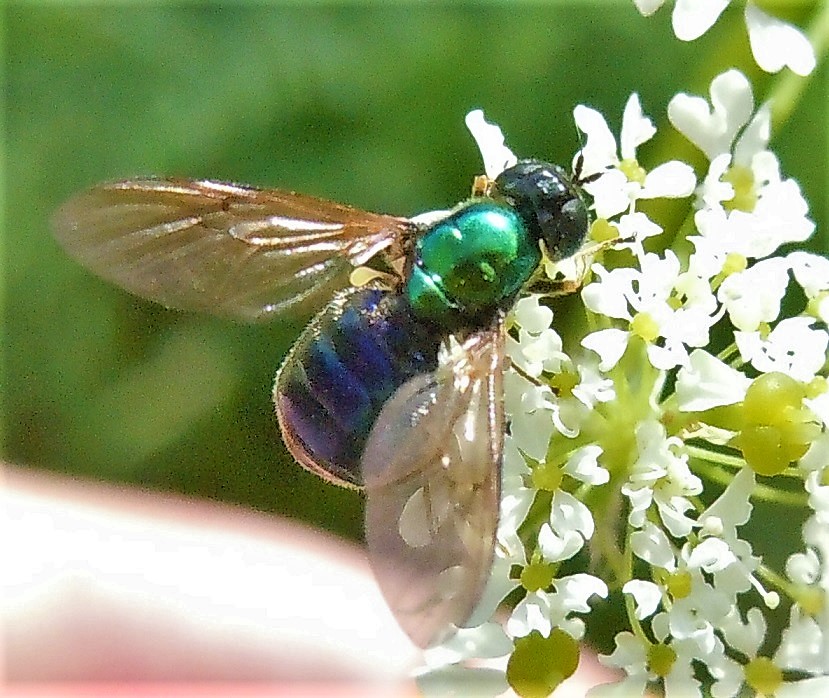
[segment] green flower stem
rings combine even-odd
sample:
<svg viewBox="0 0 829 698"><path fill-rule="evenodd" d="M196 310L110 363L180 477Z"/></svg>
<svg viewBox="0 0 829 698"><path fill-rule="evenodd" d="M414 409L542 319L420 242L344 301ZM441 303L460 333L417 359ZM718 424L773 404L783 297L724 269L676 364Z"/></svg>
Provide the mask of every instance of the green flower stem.
<svg viewBox="0 0 829 698"><path fill-rule="evenodd" d="M639 620L636 616L636 611L634 599L631 594L624 594L626 614L627 615L630 627L633 633L645 647L650 645L650 640L644 630ZM628 523L625 539L625 546L623 555L624 559L624 566L622 579L627 580L634 579L633 572L633 553L631 544L632 530Z"/></svg>
<svg viewBox="0 0 829 698"><path fill-rule="evenodd" d="M765 583L769 586L776 588L780 593L791 599L796 598L796 585L775 571L762 563L756 570L756 575Z"/></svg>
<svg viewBox="0 0 829 698"><path fill-rule="evenodd" d="M729 361L730 357L735 356L739 357L739 351L736 345L736 343L732 342L719 352L716 354L716 358L726 363L730 362Z"/></svg>
<svg viewBox="0 0 829 698"><path fill-rule="evenodd" d="M760 483L756 483L753 492L754 496L767 502L771 502L799 508L807 506L807 497L801 492L793 492L779 489ZM729 485L733 479L733 473L724 471L710 462L699 460L695 460L693 471L706 479L725 486Z"/></svg>
<svg viewBox="0 0 829 698"><path fill-rule="evenodd" d="M745 460L742 457L720 452L712 451L706 448L690 445L686 445L686 452L692 457L713 464L723 465L735 470L739 470L746 466ZM729 473L728 478L733 477Z"/></svg>

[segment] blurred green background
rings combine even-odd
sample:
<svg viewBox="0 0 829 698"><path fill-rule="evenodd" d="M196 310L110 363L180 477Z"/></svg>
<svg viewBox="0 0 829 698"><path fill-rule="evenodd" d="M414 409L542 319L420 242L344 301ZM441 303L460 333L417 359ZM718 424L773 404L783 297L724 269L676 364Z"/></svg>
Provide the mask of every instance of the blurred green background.
<svg viewBox="0 0 829 698"><path fill-rule="evenodd" d="M579 143L570 113L578 102L601 109L616 132L627 95L638 90L645 110L665 132L641 151L645 165L669 157L696 157L667 125L664 107L677 90L706 95L709 80L725 67L740 66L755 82L758 101L773 79L757 73L749 56L741 11L732 8L703 40L683 45L672 36L668 9L645 21L627 1L604 3L467 4L382 6L258 5L6 5L6 161L4 381L3 389L4 457L25 466L222 500L295 517L349 537L361 536L360 496L325 484L295 465L280 442L269 396L274 373L304 321L254 327L168 310L131 296L91 276L61 252L49 233L49 215L66 197L99 181L145 174L204 177L298 190L401 216L450 206L467 196L473 175L481 171L479 155L462 122L467 110L480 107L503 128L514 151L568 164ZM826 70L811 79L796 113L773 143L787 173L800 179L820 230L811 247L826 250ZM809 6L799 5L796 21L808 16Z"/></svg>

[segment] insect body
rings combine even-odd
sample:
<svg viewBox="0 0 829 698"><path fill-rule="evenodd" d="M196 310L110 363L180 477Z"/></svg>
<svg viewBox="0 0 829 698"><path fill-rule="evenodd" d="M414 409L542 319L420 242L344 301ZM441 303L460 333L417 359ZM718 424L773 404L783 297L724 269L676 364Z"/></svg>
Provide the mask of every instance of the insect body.
<svg viewBox="0 0 829 698"><path fill-rule="evenodd" d="M135 180L99 186L68 201L55 216L55 234L69 252L98 274L139 295L176 308L205 310L255 321L276 317L288 311L324 306L295 343L277 375L273 398L285 442L300 464L333 483L365 489L368 556L382 590L398 621L416 644L425 647L439 643L469 618L483 591L492 561L498 517L500 466L505 425L502 403L505 314L540 264L543 247L554 260L573 254L585 238L589 220L580 188L559 166L527 159L504 171L479 195L427 227L405 219L365 212L290 192L260 190L205 181ZM387 272L362 288L349 287L349 274L355 267L382 262Z"/></svg>

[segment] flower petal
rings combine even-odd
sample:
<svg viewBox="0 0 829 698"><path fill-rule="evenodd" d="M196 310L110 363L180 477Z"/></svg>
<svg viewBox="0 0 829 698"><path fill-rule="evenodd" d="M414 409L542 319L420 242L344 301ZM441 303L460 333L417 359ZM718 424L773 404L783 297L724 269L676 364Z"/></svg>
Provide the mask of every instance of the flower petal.
<svg viewBox="0 0 829 698"><path fill-rule="evenodd" d="M681 369L677 376L676 393L679 410L685 412L697 412L725 405L735 404L743 400L752 380L702 349L695 349L690 355L690 365Z"/></svg>
<svg viewBox="0 0 829 698"><path fill-rule="evenodd" d="M512 166L517 162L517 158L505 144L505 140L501 129L496 125L485 121L483 110L477 109L468 113L465 120L466 125L477 144L481 153L486 174L490 179L494 179L505 169Z"/></svg>
<svg viewBox="0 0 829 698"><path fill-rule="evenodd" d="M745 18L748 29L751 48L758 65L767 72L777 73L786 65L798 76L807 76L812 72L816 64L814 50L805 35L792 25L766 14L753 3L747 3L745 10Z"/></svg>
<svg viewBox="0 0 829 698"><path fill-rule="evenodd" d="M683 162L675 160L663 164L651 170L646 176L643 188L639 194L639 198L647 199L658 198L680 198L689 196L693 193L696 186L696 178L693 168Z"/></svg>
<svg viewBox="0 0 829 698"><path fill-rule="evenodd" d="M634 93L629 97L624 109L620 139L620 153L623 159L635 159L637 147L651 139L656 132L656 128L651 120L643 114L638 94Z"/></svg>
<svg viewBox="0 0 829 698"><path fill-rule="evenodd" d="M675 35L682 41L692 41L703 35L715 22L728 4L729 0L678 0L672 15L672 24Z"/></svg>
<svg viewBox="0 0 829 698"><path fill-rule="evenodd" d="M618 162L616 151L616 141L603 115L596 110L582 105L577 105L574 110L574 119L577 127L586 137L586 144L581 150L582 162L582 175L586 177L602 171Z"/></svg>
<svg viewBox="0 0 829 698"><path fill-rule="evenodd" d="M600 358L599 369L605 372L611 370L618 362L626 350L630 333L619 329L610 328L589 334L581 342L582 346L597 353Z"/></svg>
<svg viewBox="0 0 829 698"><path fill-rule="evenodd" d="M749 81L740 71L732 69L715 77L710 86L711 107L704 98L681 93L672 98L668 106L668 114L670 122L711 160L719 154L729 152L736 135L748 121L754 108L753 95Z"/></svg>
<svg viewBox="0 0 829 698"><path fill-rule="evenodd" d="M642 580L634 579L626 582L622 589L623 593L630 594L634 599L636 606L635 614L637 619L641 620L653 614L658 607L661 600L661 592L658 586L654 583Z"/></svg>

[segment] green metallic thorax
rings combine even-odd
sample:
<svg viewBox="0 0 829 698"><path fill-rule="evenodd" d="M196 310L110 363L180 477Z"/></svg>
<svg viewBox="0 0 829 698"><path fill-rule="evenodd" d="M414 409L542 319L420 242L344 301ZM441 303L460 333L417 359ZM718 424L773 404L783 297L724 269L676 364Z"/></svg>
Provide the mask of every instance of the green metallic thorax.
<svg viewBox="0 0 829 698"><path fill-rule="evenodd" d="M405 288L405 293L415 315L450 329L486 322L497 309L508 307L541 261L540 247L513 208L490 201L478 201L464 206L426 231L416 244L412 271Z"/></svg>

